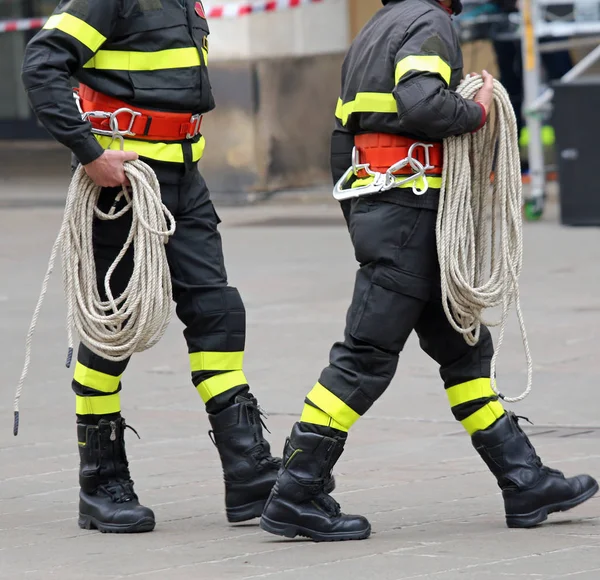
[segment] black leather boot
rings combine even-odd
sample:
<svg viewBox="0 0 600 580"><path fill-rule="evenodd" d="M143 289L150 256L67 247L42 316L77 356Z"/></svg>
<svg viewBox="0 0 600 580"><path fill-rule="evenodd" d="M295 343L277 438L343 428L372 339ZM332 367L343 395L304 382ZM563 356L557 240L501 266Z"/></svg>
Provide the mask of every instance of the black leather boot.
<svg viewBox="0 0 600 580"><path fill-rule="evenodd" d="M124 432L126 425L124 418L109 421L102 418L96 426L77 422L80 457L80 468L79 479L80 483L79 526L85 529L97 529L102 532L121 533L135 533L152 531L156 525L153 511L141 505L133 487L134 483L131 479L124 444Z"/></svg>
<svg viewBox="0 0 600 580"><path fill-rule="evenodd" d="M333 467L342 454L346 436L340 432L338 437L329 437L302 430L300 424L296 422L284 448L283 466L263 512L260 523L262 529L273 534L293 538L299 535L318 541L333 541L365 539L370 535L371 527L367 519L361 516L342 514L338 503L327 493L326 488Z"/></svg>
<svg viewBox="0 0 600 580"><path fill-rule="evenodd" d="M544 466L530 441L519 425L517 416L509 411L489 428L475 433L472 437L472 443L497 479L504 498L507 525L511 528L526 528L535 526L546 520L550 513L568 510L591 498L598 490L598 484L595 479L588 475L580 475L566 479L562 472Z"/></svg>
<svg viewBox="0 0 600 580"><path fill-rule="evenodd" d="M219 453L223 469L225 488L226 515L229 522L243 522L260 516L264 506L276 479L281 460L271 456L270 446L264 437L262 429L264 425L256 399L250 394L236 396L235 403L216 414L208 414L212 429L209 433Z"/></svg>

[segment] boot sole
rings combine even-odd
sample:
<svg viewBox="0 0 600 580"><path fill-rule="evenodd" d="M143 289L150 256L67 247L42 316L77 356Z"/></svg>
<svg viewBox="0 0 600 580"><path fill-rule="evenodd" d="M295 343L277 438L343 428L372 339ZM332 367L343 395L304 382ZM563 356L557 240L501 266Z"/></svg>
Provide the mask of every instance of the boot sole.
<svg viewBox="0 0 600 580"><path fill-rule="evenodd" d="M526 528L535 527L547 519L549 514L557 512L566 511L579 505L591 498L598 492L599 488L598 482L594 486L575 498L567 501L546 506L528 514L510 515L506 515L506 523L509 528Z"/></svg>
<svg viewBox="0 0 600 580"><path fill-rule="evenodd" d="M241 506L226 508L226 514L228 522L233 523L238 523L261 517L264 508L266 504L266 499L264 500L260 500Z"/></svg>
<svg viewBox="0 0 600 580"><path fill-rule="evenodd" d="M143 518L132 524L107 524L100 522L91 516L87 516L79 515L78 524L81 529L91 530L95 529L103 533L138 533L151 532L155 527L155 520L148 518Z"/></svg>
<svg viewBox="0 0 600 580"><path fill-rule="evenodd" d="M366 529L353 532L322 533L299 526L284 523L276 522L262 515L260 522L261 529L270 533L292 539L298 536L304 537L312 540L316 542L329 542L336 541L359 540L367 539L371 533L371 525Z"/></svg>

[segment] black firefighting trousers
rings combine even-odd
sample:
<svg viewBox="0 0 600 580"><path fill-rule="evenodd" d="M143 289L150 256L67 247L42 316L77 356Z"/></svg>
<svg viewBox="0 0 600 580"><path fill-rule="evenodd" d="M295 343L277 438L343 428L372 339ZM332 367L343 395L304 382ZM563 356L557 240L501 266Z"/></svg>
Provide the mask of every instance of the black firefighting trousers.
<svg viewBox="0 0 600 580"><path fill-rule="evenodd" d="M248 388L242 368L245 343L245 308L237 289L228 285L220 235L217 226L220 221L212 204L206 184L194 164L153 165L161 186L162 200L176 219L176 231L165 247L171 274L177 316L185 325L184 335L188 346L192 380L210 413L216 412L228 404L231 399ZM76 412L93 421L93 416L108 415L120 412L119 392L121 388L121 378L129 362L110 362L95 354L80 344L72 385L76 395ZM95 219L93 226L93 241L98 283L101 296L106 299L103 287L105 274L124 245L131 223L131 211L115 221ZM131 248L112 275L111 289L115 297L123 292L129 280L133 265L133 252ZM102 191L98 205L104 213L110 209L121 188L107 188Z"/></svg>
<svg viewBox="0 0 600 580"><path fill-rule="evenodd" d="M314 426L325 426L347 431L358 418L366 412L388 387L396 371L400 354L412 330L416 331L422 349L438 363L452 412L470 434L489 427L505 412L490 387L490 364L493 353L492 339L487 328L482 328L481 337L477 345L472 347L450 325L442 308L435 230L437 211L403 206L373 198L361 197L345 203L344 211L359 264L352 301L348 310L343 342L336 342L330 351L330 364L323 371L318 382L307 396L301 421Z"/></svg>

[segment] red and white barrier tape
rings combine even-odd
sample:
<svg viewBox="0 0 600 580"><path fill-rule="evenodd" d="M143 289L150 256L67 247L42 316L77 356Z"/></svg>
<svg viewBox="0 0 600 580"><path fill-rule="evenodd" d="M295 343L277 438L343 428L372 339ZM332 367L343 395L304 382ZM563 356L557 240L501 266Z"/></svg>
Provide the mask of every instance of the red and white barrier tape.
<svg viewBox="0 0 600 580"><path fill-rule="evenodd" d="M41 28L44 24L47 18L30 18L32 19L0 20L0 33L31 30L35 30Z"/></svg>
<svg viewBox="0 0 600 580"><path fill-rule="evenodd" d="M284 10L310 4L321 3L325 0L259 0L254 1L211 6L208 2L205 5L205 10L208 20L213 19L236 18L251 14ZM42 28L48 18L28 18L26 19L0 20L0 33L9 32L35 30Z"/></svg>

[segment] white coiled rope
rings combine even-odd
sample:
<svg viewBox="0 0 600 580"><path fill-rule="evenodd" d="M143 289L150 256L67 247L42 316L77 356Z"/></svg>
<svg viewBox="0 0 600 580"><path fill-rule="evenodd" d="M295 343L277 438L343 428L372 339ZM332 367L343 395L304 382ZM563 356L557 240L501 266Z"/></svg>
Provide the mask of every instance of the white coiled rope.
<svg viewBox="0 0 600 580"><path fill-rule="evenodd" d="M522 188L516 118L507 93L500 83L494 79L494 115L483 128L475 133L444 139L443 174L436 231L441 277L442 299L447 318L455 330L462 334L469 345L475 345L479 340L481 325L500 326L498 342L491 363L491 387L498 396L508 402L516 402L525 398L531 390L533 367L520 303L518 281L522 269L523 249L522 226ZM521 395L512 398L504 396L496 387L496 359L503 341L508 313L514 301L527 363L527 387ZM457 90L465 99L472 99L483 85L483 78L467 76ZM483 310L501 306L500 319L492 322L483 320ZM493 185L489 181L496 156Z"/></svg>
<svg viewBox="0 0 600 580"><path fill-rule="evenodd" d="M67 306L68 368L73 354L73 329L77 330L82 342L94 352L107 360L124 361L134 353L149 349L161 339L170 321L172 313L172 287L165 246L175 231L175 219L162 202L159 182L153 170L141 160L124 163L125 172L131 184L131 192L124 188L107 214L99 210L97 204L101 189L89 177L81 165L75 171L69 187L63 221L57 238L53 246L46 274L27 336L24 367L17 387L14 403L14 436L18 433L20 395L29 369L32 339L57 253L61 250L64 290ZM103 300L98 289L92 239L94 217L104 220L115 220L132 211L132 224L126 242L107 272L103 285L108 300ZM133 244L133 273L123 293L115 297L112 292L110 282L115 269ZM124 196L126 203L122 209L115 211L115 206Z"/></svg>

